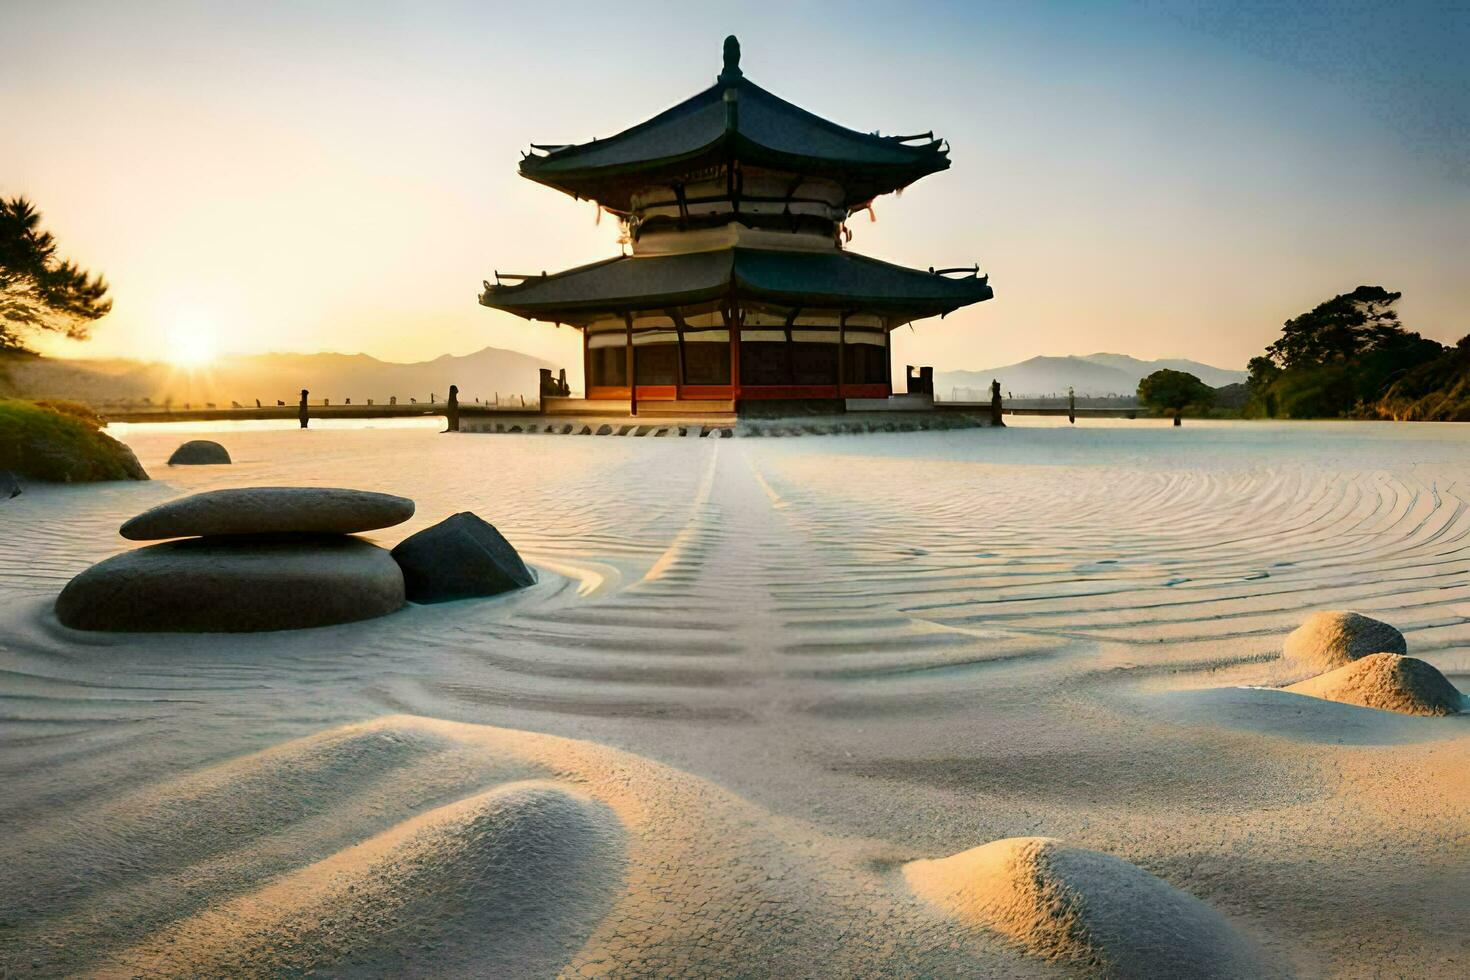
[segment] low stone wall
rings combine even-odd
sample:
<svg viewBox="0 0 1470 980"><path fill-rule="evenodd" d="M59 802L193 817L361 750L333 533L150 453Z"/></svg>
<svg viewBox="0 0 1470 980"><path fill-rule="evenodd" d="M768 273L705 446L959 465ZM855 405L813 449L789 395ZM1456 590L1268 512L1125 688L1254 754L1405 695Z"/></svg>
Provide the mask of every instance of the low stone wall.
<svg viewBox="0 0 1470 980"><path fill-rule="evenodd" d="M894 413L850 413L832 416L750 420L657 419L653 420L561 419L542 417L495 419L484 417L462 417L460 432L516 434L537 434L701 438L821 436L981 428L990 426L988 415L947 411L926 413L906 412L899 416Z"/></svg>

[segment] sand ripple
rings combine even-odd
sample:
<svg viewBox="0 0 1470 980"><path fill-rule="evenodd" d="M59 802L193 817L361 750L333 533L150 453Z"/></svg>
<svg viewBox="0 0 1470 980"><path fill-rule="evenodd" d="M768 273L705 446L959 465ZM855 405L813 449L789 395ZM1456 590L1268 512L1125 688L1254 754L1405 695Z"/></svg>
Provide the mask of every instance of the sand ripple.
<svg viewBox="0 0 1470 980"><path fill-rule="evenodd" d="M868 845L831 839L763 811L703 780L600 745L523 732L400 716L334 730L134 791L122 799L75 811L0 852L0 914L19 927L7 937L6 962L48 974L111 976L452 975L850 975L861 972L1035 976L996 939L952 944L946 926L908 898L902 882ZM28 872L63 866L97 868L96 873L32 880ZM238 788L234 808L223 797Z"/></svg>
<svg viewBox="0 0 1470 980"><path fill-rule="evenodd" d="M45 964L101 966L106 956L162 956L149 942L427 814L523 781L546 781L610 809L621 831L579 867L617 868L650 905L624 917L617 963L649 972L720 966L699 940L802 974L964 970L1021 975L1037 969L1001 946L951 949L945 924L910 908L894 868L1004 838L1045 835L1126 859L1210 904L1306 975L1433 974L1459 960L1470 832L1470 717L1413 718L1279 692L1281 639L1313 609L1352 608L1401 628L1409 651L1470 691L1470 430L1450 426L1202 425L1178 433L1139 425L766 440L509 438L395 429L215 433L237 461L231 468L160 468L181 436L139 430L127 440L166 481L117 487L37 489L0 506L0 803L14 890L0 938ZM453 512L472 509L496 524L542 572L539 584L511 597L407 610L370 623L255 637L88 637L57 626L48 604L71 574L127 546L114 532L123 519L177 494L244 484L354 486L415 498L415 521L368 537L385 546ZM507 735L494 752L438 723L352 727L393 712L589 739L665 763L638 793L682 787L679 807L638 803L599 788L606 757L576 763ZM651 806L668 841L657 874L639 855ZM666 909L703 896L710 927L691 931ZM673 857L702 871L666 884ZM861 923L842 941L827 915ZM618 947L597 931L578 949ZM882 945L895 928L908 937L896 953ZM454 929L428 939L449 949Z"/></svg>

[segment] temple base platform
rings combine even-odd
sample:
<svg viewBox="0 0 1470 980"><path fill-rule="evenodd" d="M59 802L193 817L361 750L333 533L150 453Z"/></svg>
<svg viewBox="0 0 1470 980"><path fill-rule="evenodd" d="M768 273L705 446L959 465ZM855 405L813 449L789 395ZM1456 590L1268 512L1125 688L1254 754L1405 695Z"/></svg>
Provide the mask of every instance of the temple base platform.
<svg viewBox="0 0 1470 980"><path fill-rule="evenodd" d="M743 417L732 414L721 415L609 417L490 413L461 416L460 431L482 433L707 438L823 436L981 428L991 426L988 410L946 410L883 412L852 411L835 414L774 417Z"/></svg>
<svg viewBox="0 0 1470 980"><path fill-rule="evenodd" d="M641 399L635 403L629 399L544 396L538 414L559 417L648 418L685 418L696 419L713 416L759 419L779 419L842 415L850 413L927 412L942 411L929 394L898 394L885 397L802 399Z"/></svg>

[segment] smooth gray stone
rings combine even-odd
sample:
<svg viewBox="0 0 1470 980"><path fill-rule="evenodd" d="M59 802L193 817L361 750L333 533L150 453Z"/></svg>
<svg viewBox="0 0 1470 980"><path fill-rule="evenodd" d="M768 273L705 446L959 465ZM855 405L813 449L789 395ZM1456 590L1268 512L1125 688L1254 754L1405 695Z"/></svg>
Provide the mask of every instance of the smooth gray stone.
<svg viewBox="0 0 1470 980"><path fill-rule="evenodd" d="M387 550L353 537L330 535L255 539L190 539L143 547L109 558L74 577L59 595L55 608L60 623L74 629L121 632L252 632L316 627L371 618L392 612L405 604L403 575Z"/></svg>
<svg viewBox="0 0 1470 980"><path fill-rule="evenodd" d="M221 444L208 440L192 440L181 445L169 458L168 465L207 465L228 464L232 462L227 450Z"/></svg>
<svg viewBox="0 0 1470 980"><path fill-rule="evenodd" d="M119 530L123 537L133 540L157 540L175 537L297 533L350 534L393 526L411 518L416 505L409 499L381 493L335 488L256 487L208 491L159 505L127 521Z"/></svg>
<svg viewBox="0 0 1470 980"><path fill-rule="evenodd" d="M534 584L535 578L514 548L492 525L470 512L462 512L405 539L392 550L392 556L402 569L407 598L416 603L428 603L493 595Z"/></svg>

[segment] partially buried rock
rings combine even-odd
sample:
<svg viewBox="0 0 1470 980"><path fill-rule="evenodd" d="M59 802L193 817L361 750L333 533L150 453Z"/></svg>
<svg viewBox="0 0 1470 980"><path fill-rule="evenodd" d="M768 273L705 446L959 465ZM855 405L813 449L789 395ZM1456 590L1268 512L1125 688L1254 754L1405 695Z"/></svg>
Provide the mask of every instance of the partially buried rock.
<svg viewBox="0 0 1470 980"><path fill-rule="evenodd" d="M402 497L359 490L332 488L258 487L203 492L157 506L124 523L119 533L130 540L157 540L177 537L270 534L350 534L393 526L410 518L414 512L414 501Z"/></svg>
<svg viewBox="0 0 1470 980"><path fill-rule="evenodd" d="M1285 641L1283 655L1286 660L1317 673L1331 670L1370 654L1383 652L1402 654L1407 652L1406 642L1400 631L1388 624L1354 612L1338 611L1324 611L1311 614Z"/></svg>
<svg viewBox="0 0 1470 980"><path fill-rule="evenodd" d="M56 600L56 614L62 624L75 629L126 632L250 632L315 627L376 617L399 609L404 603L403 575L387 551L363 540L343 536L300 537L246 541L201 539L169 542L128 551L93 566L71 580Z"/></svg>
<svg viewBox="0 0 1470 980"><path fill-rule="evenodd" d="M168 465L210 465L231 464L231 459L227 450L219 443L208 440L192 440L181 445L169 458Z"/></svg>
<svg viewBox="0 0 1470 980"><path fill-rule="evenodd" d="M8 470L0 470L0 500L5 500L13 498L21 494L22 489L16 476Z"/></svg>
<svg viewBox="0 0 1470 980"><path fill-rule="evenodd" d="M1034 956L1068 962L1110 977L1260 977L1274 974L1255 948L1218 911L1124 859L1046 838L1006 838L942 859L913 861L903 866L904 878L915 893L961 925L999 931Z"/></svg>
<svg viewBox="0 0 1470 980"><path fill-rule="evenodd" d="M496 528L472 513L462 512L405 539L392 550L392 556L402 568L407 596L412 602L425 603L494 595L533 584L535 579L514 548Z"/></svg>
<svg viewBox="0 0 1470 980"><path fill-rule="evenodd" d="M1365 707L1423 716L1445 716L1460 713L1463 699L1457 688L1434 666L1421 660L1391 653L1379 653L1369 655L1317 677L1289 686L1286 690L1323 699Z"/></svg>

